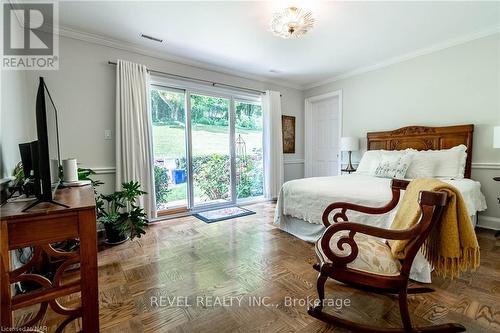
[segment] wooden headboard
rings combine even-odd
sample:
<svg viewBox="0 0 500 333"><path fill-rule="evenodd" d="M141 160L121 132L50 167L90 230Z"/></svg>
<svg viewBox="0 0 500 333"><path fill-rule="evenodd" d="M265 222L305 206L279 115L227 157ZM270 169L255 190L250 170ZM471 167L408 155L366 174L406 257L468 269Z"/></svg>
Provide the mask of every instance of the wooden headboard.
<svg viewBox="0 0 500 333"><path fill-rule="evenodd" d="M431 150L448 149L458 145L463 144L467 147L467 157L464 178L471 178L471 170L473 135L474 125L465 125L441 127L408 126L391 131L377 132L372 132L367 134L367 150L374 150L380 149L391 150L403 150L407 148L412 148L418 150Z"/></svg>

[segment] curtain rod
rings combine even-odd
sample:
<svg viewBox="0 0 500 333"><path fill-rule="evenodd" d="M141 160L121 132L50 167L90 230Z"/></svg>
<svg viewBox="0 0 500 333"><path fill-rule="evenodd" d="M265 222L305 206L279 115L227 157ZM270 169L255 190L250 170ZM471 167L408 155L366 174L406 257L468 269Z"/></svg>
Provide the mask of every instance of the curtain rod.
<svg viewBox="0 0 500 333"><path fill-rule="evenodd" d="M148 72L165 76L173 77L186 80L202 82L206 84L209 84L215 87L216 86L232 88L244 91L248 91L255 92L262 94L263 94L267 93L265 91L237 86L228 84L220 83L212 81L196 78L170 73L155 70L149 69L148 68ZM117 63L112 61L108 61L108 64L113 65L117 65Z"/></svg>

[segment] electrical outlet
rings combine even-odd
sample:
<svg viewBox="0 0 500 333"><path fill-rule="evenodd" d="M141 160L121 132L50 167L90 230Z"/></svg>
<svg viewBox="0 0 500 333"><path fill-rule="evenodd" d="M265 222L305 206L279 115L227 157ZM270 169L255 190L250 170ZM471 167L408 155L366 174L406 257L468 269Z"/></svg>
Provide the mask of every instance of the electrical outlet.
<svg viewBox="0 0 500 333"><path fill-rule="evenodd" d="M112 131L108 129L109 130L105 130L104 133L104 139L107 140L111 140L112 138Z"/></svg>

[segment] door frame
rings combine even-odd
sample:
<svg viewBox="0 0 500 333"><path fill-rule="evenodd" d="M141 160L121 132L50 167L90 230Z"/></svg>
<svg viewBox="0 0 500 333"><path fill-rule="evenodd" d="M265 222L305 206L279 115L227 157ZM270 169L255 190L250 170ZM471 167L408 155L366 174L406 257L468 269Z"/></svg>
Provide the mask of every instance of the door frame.
<svg viewBox="0 0 500 333"><path fill-rule="evenodd" d="M343 109L342 88L331 92L306 98L305 100L304 135L304 150L305 154L304 171L304 178L312 177L312 153L310 148L312 143L312 139L311 136L313 132L312 123L312 113L313 103L317 102L334 97L338 97L339 114L338 141L340 148L340 143L342 135L343 127ZM341 153L339 148L338 169L340 175L341 165Z"/></svg>
<svg viewBox="0 0 500 333"><path fill-rule="evenodd" d="M259 202L263 200L261 196L252 198L238 199L237 193L236 160L235 138L236 132L236 102L260 102L262 106L262 99L260 95L241 92L236 90L213 87L173 79L169 78L154 76L150 83L150 89L154 86L167 89L183 91L185 98L185 124L186 128L185 137L186 151L187 191L186 206L175 207L171 209L159 211L157 210L158 217L152 220L157 221L190 215L199 212L217 208L231 207L237 205L245 205L250 203ZM192 142L191 95L202 95L228 99L229 103L229 142L231 165L230 183L231 200L224 203L210 203L198 205L194 205L194 194L191 188L195 186L193 184L192 161Z"/></svg>

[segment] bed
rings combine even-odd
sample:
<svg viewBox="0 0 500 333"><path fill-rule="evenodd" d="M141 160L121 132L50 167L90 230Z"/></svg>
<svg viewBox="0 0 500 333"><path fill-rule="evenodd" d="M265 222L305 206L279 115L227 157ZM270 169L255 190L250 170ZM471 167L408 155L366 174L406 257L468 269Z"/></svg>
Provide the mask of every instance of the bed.
<svg viewBox="0 0 500 333"><path fill-rule="evenodd" d="M277 202L274 223L283 230L299 238L309 242L314 242L320 237L325 228L320 220L324 210L331 202L350 202L367 206L378 207L383 206L390 201L392 195L390 187L391 179L377 177L370 175L355 173L348 175L308 178L289 181L283 185ZM466 147L467 155L465 159L463 174L463 179L442 179L458 188L464 197L472 222L476 223L477 212L481 211L486 209L486 202L479 182L470 179L471 173L472 145L473 125L464 125L445 127L429 127L413 126L385 132L367 133L367 150L403 151L411 148L418 151L437 150L445 150L461 145ZM350 221L362 223L384 228L389 228L397 208L388 213L376 216L370 216L356 212L349 212L348 217ZM411 274L412 279L420 282L431 283L431 267L420 253L415 259Z"/></svg>

